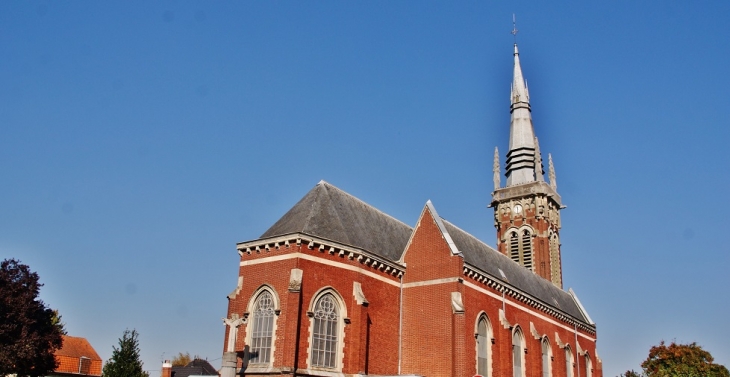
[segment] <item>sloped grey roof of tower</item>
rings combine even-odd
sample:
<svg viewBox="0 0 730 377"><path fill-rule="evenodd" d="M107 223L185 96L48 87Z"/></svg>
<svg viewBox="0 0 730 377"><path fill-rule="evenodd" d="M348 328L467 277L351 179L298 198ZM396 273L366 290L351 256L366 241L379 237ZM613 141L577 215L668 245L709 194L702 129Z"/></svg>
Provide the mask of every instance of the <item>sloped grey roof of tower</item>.
<svg viewBox="0 0 730 377"><path fill-rule="evenodd" d="M398 261L407 243L412 232L411 227L371 206L357 198L324 181L321 181L311 190L281 218L259 238L265 238L294 233L302 233L338 242L360 248L385 258L391 261Z"/></svg>
<svg viewBox="0 0 730 377"><path fill-rule="evenodd" d="M574 317L589 322L569 293L555 286L547 280L530 271L481 241L465 231L442 219L447 230L457 248L462 254L466 263L485 272L498 280L504 281L499 271L501 269L507 278L506 283L532 296L546 304Z"/></svg>

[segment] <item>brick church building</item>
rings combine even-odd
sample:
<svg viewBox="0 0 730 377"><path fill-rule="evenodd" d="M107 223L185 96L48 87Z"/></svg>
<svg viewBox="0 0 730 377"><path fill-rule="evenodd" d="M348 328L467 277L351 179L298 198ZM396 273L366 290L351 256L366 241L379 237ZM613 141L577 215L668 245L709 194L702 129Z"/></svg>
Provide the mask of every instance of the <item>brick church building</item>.
<svg viewBox="0 0 730 377"><path fill-rule="evenodd" d="M281 374L303 376L386 376L409 375L427 376L602 377L602 365L596 351L596 326L572 290L563 291L560 242L560 211L563 206L557 189L552 159L548 154L548 181L544 179L543 161L532 123L528 89L521 70L518 50L515 44L509 150L506 156L506 184L502 187L499 153L495 148L494 175L495 188L491 201L498 238L495 249L440 217L433 203L427 202L413 228L322 180L258 239L237 244L240 261L238 285L229 297L221 376L264 376Z"/></svg>

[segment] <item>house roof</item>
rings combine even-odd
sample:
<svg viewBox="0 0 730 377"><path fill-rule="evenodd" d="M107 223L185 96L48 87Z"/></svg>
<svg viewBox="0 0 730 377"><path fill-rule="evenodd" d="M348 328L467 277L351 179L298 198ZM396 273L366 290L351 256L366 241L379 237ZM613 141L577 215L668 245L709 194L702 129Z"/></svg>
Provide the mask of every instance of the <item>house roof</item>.
<svg viewBox="0 0 730 377"><path fill-rule="evenodd" d="M171 369L174 377L204 376L218 375L217 371L207 360L199 359L195 359L191 361L191 362L184 366L173 366Z"/></svg>
<svg viewBox="0 0 730 377"><path fill-rule="evenodd" d="M260 238L266 238L294 233L301 233L323 238L356 247L393 261L397 261L403 252L412 231L411 227L355 197L324 181L321 181L311 190L268 230Z"/></svg>
<svg viewBox="0 0 730 377"><path fill-rule="evenodd" d="M59 350L55 351L55 355L59 356L76 357L74 358L86 357L92 360L102 360L87 340L82 337L76 337L64 335L62 347Z"/></svg>
<svg viewBox="0 0 730 377"><path fill-rule="evenodd" d="M571 294L557 287L547 280L516 263L506 256L489 246L470 234L447 221L442 219L445 226L454 243L463 256L466 263L513 287L538 299L545 304L553 307L573 317L590 323L590 319L586 317L581 309ZM501 270L507 279L502 278Z"/></svg>

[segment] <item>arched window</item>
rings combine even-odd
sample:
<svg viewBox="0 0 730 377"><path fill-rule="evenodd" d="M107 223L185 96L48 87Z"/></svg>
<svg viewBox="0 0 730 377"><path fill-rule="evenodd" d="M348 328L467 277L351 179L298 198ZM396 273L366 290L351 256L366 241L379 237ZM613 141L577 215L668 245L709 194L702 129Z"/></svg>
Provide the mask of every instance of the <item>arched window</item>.
<svg viewBox="0 0 730 377"><path fill-rule="evenodd" d="M476 337L477 343L477 374L485 377L489 377L491 374L489 367L491 356L491 327L486 316L482 315L478 320Z"/></svg>
<svg viewBox="0 0 730 377"><path fill-rule="evenodd" d="M522 252L523 266L533 271L532 247L531 242L532 236L530 232L526 229L522 233L522 240L521 244L522 248Z"/></svg>
<svg viewBox="0 0 730 377"><path fill-rule="evenodd" d="M331 293L327 293L318 298L314 306L313 316L312 331L311 366L322 368L337 368L337 357L339 354L339 339L341 318L340 317L340 308L338 302Z"/></svg>
<svg viewBox="0 0 730 377"><path fill-rule="evenodd" d="M518 263L520 263L519 241L518 237L517 232L511 232L510 235L510 256L512 260Z"/></svg>
<svg viewBox="0 0 730 377"><path fill-rule="evenodd" d="M524 377L524 350L523 337L521 331L518 327L514 332L512 337L513 359L513 377Z"/></svg>
<svg viewBox="0 0 730 377"><path fill-rule="evenodd" d="M547 336L541 341L542 355L542 377L551 377L552 373L551 372L551 348Z"/></svg>
<svg viewBox="0 0 730 377"><path fill-rule="evenodd" d="M573 357L572 352L570 346L566 345L565 350L565 361L566 373L566 377L573 377Z"/></svg>
<svg viewBox="0 0 730 377"><path fill-rule="evenodd" d="M519 231L515 229L509 232L509 246L510 258L517 263L533 271L534 271L534 267L532 241L532 233L530 229L523 228L523 229Z"/></svg>
<svg viewBox="0 0 730 377"><path fill-rule="evenodd" d="M263 290L256 299L252 316L252 325L250 347L250 355L249 362L252 364L268 364L271 360L271 355L275 309L274 300L271 293L267 290Z"/></svg>
<svg viewBox="0 0 730 377"><path fill-rule="evenodd" d="M586 377L591 377L592 375L592 364L590 356L586 351L585 357Z"/></svg>

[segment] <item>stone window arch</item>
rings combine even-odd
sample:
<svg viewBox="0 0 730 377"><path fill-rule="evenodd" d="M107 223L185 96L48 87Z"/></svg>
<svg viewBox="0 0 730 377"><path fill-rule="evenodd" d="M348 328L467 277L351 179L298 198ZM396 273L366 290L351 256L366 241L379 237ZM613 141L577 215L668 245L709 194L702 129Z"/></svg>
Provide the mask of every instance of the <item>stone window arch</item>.
<svg viewBox="0 0 730 377"><path fill-rule="evenodd" d="M533 244L532 240L534 231L531 226L525 225L519 228L513 228L507 231L507 239L509 251L509 257L514 261L522 266L534 271Z"/></svg>
<svg viewBox="0 0 730 377"><path fill-rule="evenodd" d="M486 314L483 311L477 318L475 330L476 346L476 363L477 375L485 377L491 377L492 373L492 369L491 365L492 361L492 342L493 336L491 324Z"/></svg>
<svg viewBox="0 0 730 377"><path fill-rule="evenodd" d="M248 317L245 343L248 347L247 353L248 363L251 367L266 367L272 365L275 346L276 323L280 309L280 302L278 296L273 288L267 285L263 285L253 294L248 306L247 311L244 315Z"/></svg>
<svg viewBox="0 0 730 377"><path fill-rule="evenodd" d="M309 355L308 360L309 368L341 371L344 357L344 326L347 320L346 307L341 295L333 289L328 287L320 290L313 298L310 304L310 309L307 314L310 318Z"/></svg>
<svg viewBox="0 0 730 377"><path fill-rule="evenodd" d="M588 352L586 352L584 357L585 363L586 373L586 377L592 377L592 370L593 370L591 357L590 356Z"/></svg>
<svg viewBox="0 0 730 377"><path fill-rule="evenodd" d="M573 364L574 364L572 351L569 345L565 345L565 359L566 377L572 377L574 376L573 369Z"/></svg>
<svg viewBox="0 0 730 377"><path fill-rule="evenodd" d="M513 332L512 337L512 347L513 377L525 377L525 346L524 337L522 331L518 325Z"/></svg>
<svg viewBox="0 0 730 377"><path fill-rule="evenodd" d="M541 339L541 347L542 369L542 377L552 377L552 368L551 364L552 360L552 350L548 339L546 336Z"/></svg>

